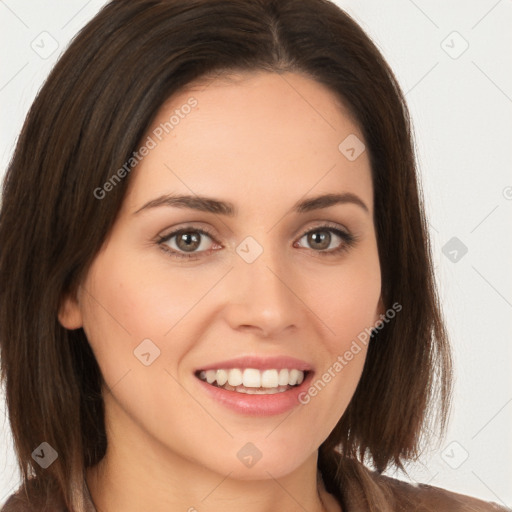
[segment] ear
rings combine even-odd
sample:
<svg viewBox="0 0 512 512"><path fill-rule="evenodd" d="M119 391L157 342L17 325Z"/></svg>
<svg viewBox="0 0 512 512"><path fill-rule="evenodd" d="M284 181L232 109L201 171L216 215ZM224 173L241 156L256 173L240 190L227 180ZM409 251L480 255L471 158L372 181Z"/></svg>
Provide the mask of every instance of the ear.
<svg viewBox="0 0 512 512"><path fill-rule="evenodd" d="M63 295L59 309L58 316L59 323L65 328L69 330L73 330L82 327L83 324L82 319L82 315L78 299L74 294L68 294Z"/></svg>

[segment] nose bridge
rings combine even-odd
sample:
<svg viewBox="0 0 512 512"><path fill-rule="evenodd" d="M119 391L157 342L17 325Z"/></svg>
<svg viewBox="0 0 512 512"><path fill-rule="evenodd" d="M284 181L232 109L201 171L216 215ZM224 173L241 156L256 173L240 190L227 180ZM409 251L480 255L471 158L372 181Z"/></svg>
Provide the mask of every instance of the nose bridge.
<svg viewBox="0 0 512 512"><path fill-rule="evenodd" d="M283 246L278 244L271 244L272 237L267 234L262 244L253 237L247 237L236 248L237 256L233 270L234 290L233 303L236 307L230 309L230 322L234 328L244 326L251 326L260 330L268 336L297 324L298 303L288 281L291 275L291 269L283 259L285 255Z"/></svg>

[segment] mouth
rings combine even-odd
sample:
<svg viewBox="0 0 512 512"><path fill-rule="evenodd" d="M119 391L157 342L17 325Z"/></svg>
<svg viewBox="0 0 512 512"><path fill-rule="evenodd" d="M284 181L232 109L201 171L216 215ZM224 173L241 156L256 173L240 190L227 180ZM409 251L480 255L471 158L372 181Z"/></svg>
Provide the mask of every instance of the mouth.
<svg viewBox="0 0 512 512"><path fill-rule="evenodd" d="M239 414L255 416L268 416L286 412L295 407L301 405L300 397L309 386L314 374L314 368L307 363L298 359L289 357L276 357L264 358L249 356L216 363L198 368L194 373L200 388L215 402Z"/></svg>
<svg viewBox="0 0 512 512"><path fill-rule="evenodd" d="M285 392L301 385L310 372L297 369L298 368L274 368L262 370L255 368L220 368L218 369L200 370L195 373L196 377L210 385L222 389L239 393L252 394L273 394Z"/></svg>

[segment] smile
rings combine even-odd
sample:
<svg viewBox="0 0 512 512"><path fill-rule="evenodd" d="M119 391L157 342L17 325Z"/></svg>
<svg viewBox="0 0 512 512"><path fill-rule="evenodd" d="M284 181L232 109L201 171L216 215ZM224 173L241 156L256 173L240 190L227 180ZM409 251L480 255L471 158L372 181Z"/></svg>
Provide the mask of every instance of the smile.
<svg viewBox="0 0 512 512"><path fill-rule="evenodd" d="M261 370L254 368L234 368L230 369L213 369L200 371L197 375L199 379L214 386L231 391L248 394L270 394L281 393L301 384L305 376L305 372L294 368L290 369L269 369Z"/></svg>
<svg viewBox="0 0 512 512"><path fill-rule="evenodd" d="M220 406L238 414L263 417L285 413L296 407L305 407L298 397L308 388L315 372L311 364L303 360L288 356L281 356L263 357L251 355L211 363L198 367L194 372L200 393Z"/></svg>

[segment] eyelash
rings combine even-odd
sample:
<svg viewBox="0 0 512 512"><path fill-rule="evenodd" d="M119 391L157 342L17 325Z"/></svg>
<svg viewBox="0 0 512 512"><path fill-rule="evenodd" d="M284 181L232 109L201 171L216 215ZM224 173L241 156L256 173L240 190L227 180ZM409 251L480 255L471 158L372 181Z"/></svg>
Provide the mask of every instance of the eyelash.
<svg viewBox="0 0 512 512"><path fill-rule="evenodd" d="M190 227L181 228L161 237L158 237L157 242L161 249L173 257L180 259L198 259L198 255L203 253L210 254L216 250L212 249L205 251L187 253L174 250L164 244L177 235L185 233L198 233L210 237L214 243L219 244L212 233L207 228L199 228L190 226ZM335 249L318 251L310 248L310 250L324 257L334 256L347 251L354 246L358 239L355 235L343 231L336 227L327 224L316 227L305 232L299 237L299 240L311 233L326 231L333 233L344 241L343 243Z"/></svg>

